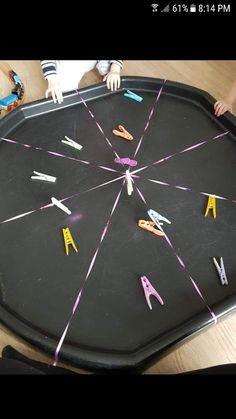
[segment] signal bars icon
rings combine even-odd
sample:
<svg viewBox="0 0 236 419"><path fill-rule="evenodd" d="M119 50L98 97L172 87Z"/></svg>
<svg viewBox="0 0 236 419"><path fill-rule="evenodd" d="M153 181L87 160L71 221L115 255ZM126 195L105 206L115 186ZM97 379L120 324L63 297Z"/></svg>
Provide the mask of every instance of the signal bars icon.
<svg viewBox="0 0 236 419"><path fill-rule="evenodd" d="M170 5L169 4L160 12L169 12L170 10Z"/></svg>

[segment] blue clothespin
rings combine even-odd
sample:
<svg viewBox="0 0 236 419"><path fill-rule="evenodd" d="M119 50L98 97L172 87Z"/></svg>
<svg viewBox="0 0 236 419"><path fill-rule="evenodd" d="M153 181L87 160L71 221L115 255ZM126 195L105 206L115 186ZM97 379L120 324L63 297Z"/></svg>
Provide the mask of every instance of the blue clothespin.
<svg viewBox="0 0 236 419"><path fill-rule="evenodd" d="M156 225L162 232L163 230L160 224L160 221L163 221L169 224L171 224L171 222L166 218L162 216L162 215L155 211L151 209L147 211L149 216Z"/></svg>
<svg viewBox="0 0 236 419"><path fill-rule="evenodd" d="M223 260L222 256L220 259L220 266L216 260L216 258L213 258L213 261L215 265L219 275L220 279L222 285L228 285L228 281L226 276Z"/></svg>
<svg viewBox="0 0 236 419"><path fill-rule="evenodd" d="M137 95L131 91L129 90L127 90L127 93L124 93L124 96L128 97L139 102L142 102L143 100L143 98L142 97Z"/></svg>

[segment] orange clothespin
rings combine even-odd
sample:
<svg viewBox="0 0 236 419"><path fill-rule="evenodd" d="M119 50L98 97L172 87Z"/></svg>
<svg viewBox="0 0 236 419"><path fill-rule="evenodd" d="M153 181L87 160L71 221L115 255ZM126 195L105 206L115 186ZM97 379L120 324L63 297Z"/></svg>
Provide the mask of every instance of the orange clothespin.
<svg viewBox="0 0 236 419"><path fill-rule="evenodd" d="M207 216L210 209L212 210L214 218L216 218L216 197L213 195L212 195L208 197L208 201L206 210L205 214L205 218Z"/></svg>
<svg viewBox="0 0 236 419"><path fill-rule="evenodd" d="M125 139L130 141L133 140L133 136L121 125L118 126L119 131L117 130L113 130L113 134L119 136L120 136Z"/></svg>
<svg viewBox="0 0 236 419"><path fill-rule="evenodd" d="M67 255L69 254L69 250L68 246L71 244L75 251L78 252L78 251L75 244L70 232L69 228L68 227L66 228L61 229L63 230L63 234L65 246L66 253Z"/></svg>
<svg viewBox="0 0 236 419"><path fill-rule="evenodd" d="M163 236L165 235L163 231L161 231L156 228L155 227L155 223L151 221L141 220L138 221L138 226L142 228L159 236ZM162 224L164 223L159 223Z"/></svg>

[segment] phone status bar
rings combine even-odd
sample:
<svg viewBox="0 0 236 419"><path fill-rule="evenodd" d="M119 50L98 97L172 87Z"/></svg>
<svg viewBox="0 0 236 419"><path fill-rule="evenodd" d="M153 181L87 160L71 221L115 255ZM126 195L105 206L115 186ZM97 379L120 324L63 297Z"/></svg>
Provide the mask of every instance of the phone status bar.
<svg viewBox="0 0 236 419"><path fill-rule="evenodd" d="M172 14L177 13L187 14L188 13L204 13L202 14L209 13L211 14L216 13L222 13L227 14L231 12L232 6L230 3L226 4L197 4L199 5L193 4L169 4L164 7L162 7L158 4L157 3L153 3L152 5L151 3L152 12L155 13L168 13L168 12Z"/></svg>

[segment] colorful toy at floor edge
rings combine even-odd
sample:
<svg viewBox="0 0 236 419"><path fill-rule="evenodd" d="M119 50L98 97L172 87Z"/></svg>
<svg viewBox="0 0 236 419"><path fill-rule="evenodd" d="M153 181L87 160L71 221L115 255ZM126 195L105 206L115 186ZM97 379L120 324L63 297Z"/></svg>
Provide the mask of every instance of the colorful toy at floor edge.
<svg viewBox="0 0 236 419"><path fill-rule="evenodd" d="M15 86L12 90L11 94L1 99L0 100L0 115L2 110L7 111L9 111L18 106L21 100L22 101L23 100L24 92L24 86L21 80L17 74L12 70L9 71L9 76L10 80L14 83Z"/></svg>

